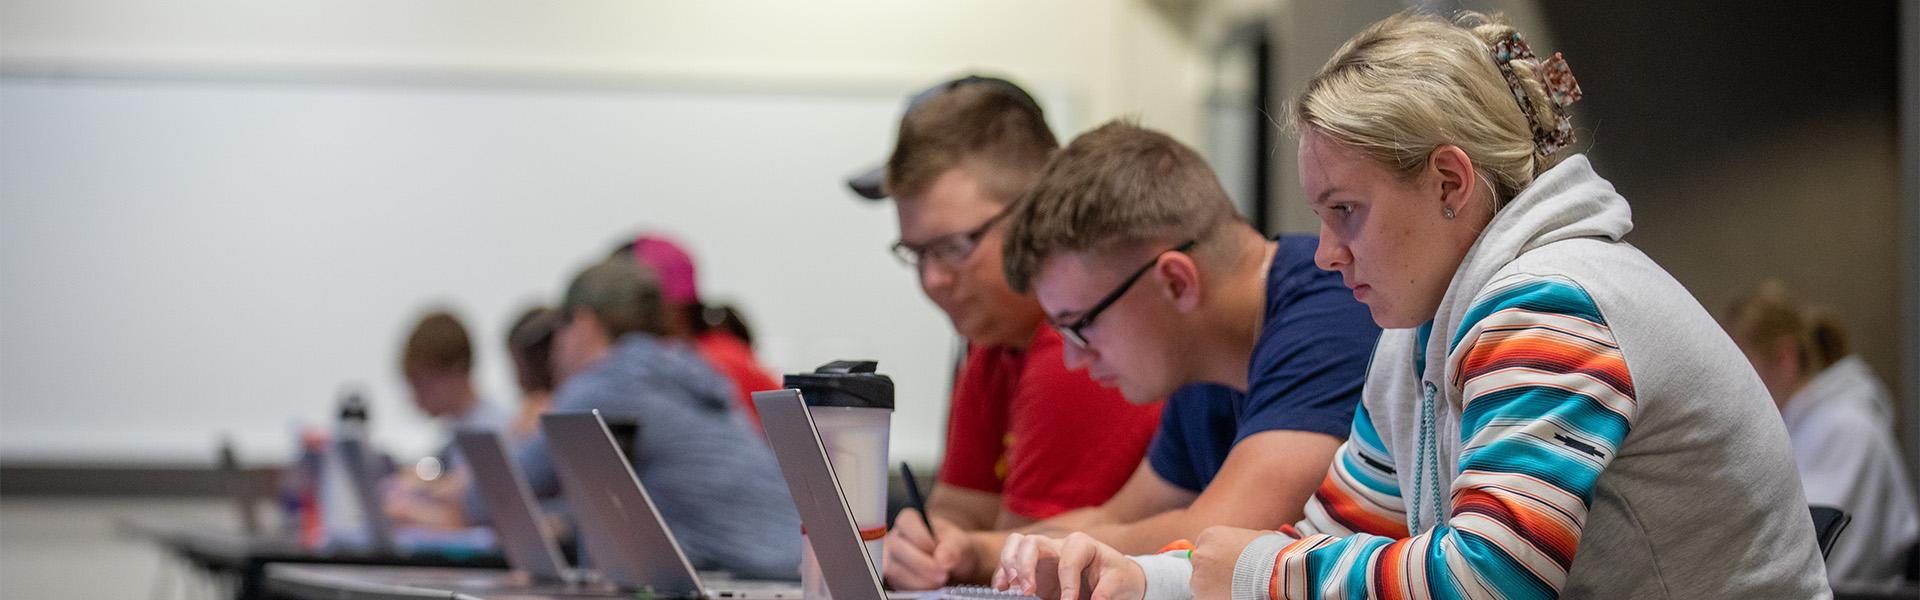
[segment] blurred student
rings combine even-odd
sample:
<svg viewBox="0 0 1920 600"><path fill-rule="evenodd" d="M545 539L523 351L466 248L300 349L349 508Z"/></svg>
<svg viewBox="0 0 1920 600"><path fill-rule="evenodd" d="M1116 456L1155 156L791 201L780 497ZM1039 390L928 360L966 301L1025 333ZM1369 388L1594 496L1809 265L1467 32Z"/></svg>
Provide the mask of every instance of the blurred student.
<svg viewBox="0 0 1920 600"><path fill-rule="evenodd" d="M454 315L443 311L435 311L422 317L409 334L402 353L401 367L414 403L424 413L438 421L449 432L460 429L503 430L510 421L509 414L497 406L479 399L473 380L473 351L467 329ZM452 453L451 440L443 446L442 454Z"/></svg>
<svg viewBox="0 0 1920 600"><path fill-rule="evenodd" d="M560 381L550 411L579 413L597 408L610 419L633 420L638 426L629 457L638 476L695 568L720 570L750 577L797 578L801 542L798 515L771 451L757 437L744 416L733 409L735 389L686 346L668 341L660 286L650 271L627 258L612 258L584 270L572 281L559 308L552 358ZM514 457L537 497L551 497L563 493L543 436L536 436ZM477 494L469 493L468 507L478 507Z"/></svg>
<svg viewBox="0 0 1920 600"><path fill-rule="evenodd" d="M445 431L446 440L435 456L441 472L421 474L411 469L404 470L390 482L385 498L388 511L404 524L431 527L459 527L462 521L453 510L470 477L451 440L453 432L465 429L505 431L509 426L512 416L500 407L479 398L473 380L473 350L467 329L458 318L445 311L433 311L421 317L408 335L401 356L401 369L414 404L424 413L437 421Z"/></svg>
<svg viewBox="0 0 1920 600"><path fill-rule="evenodd" d="M1628 205L1582 156L1555 156L1573 137L1564 107L1580 94L1559 55L1543 61L1501 20L1464 12L1457 20L1407 12L1378 22L1345 43L1291 104L1304 196L1322 221L1315 263L1336 272L1384 329L1349 436L1298 523L1268 531L1213 527L1187 548L1136 559L1082 535L1059 540L1027 536L1009 543L1013 564L1000 583L1069 597L1148 598L1822 598L1830 594L1783 426L1741 352L1685 288L1623 238L1632 226ZM1113 124L1077 139L1050 167L1049 178L1131 160L1153 168L1157 134ZM1113 170L1082 184L1097 190L1160 177L1160 170ZM1141 242L1149 252L1182 243L1184 231L1168 231ZM1132 204L1113 204L1085 218L1093 224L1140 209ZM1070 284L1076 262L1055 260L1053 277Z"/></svg>
<svg viewBox="0 0 1920 600"><path fill-rule="evenodd" d="M735 391L735 407L750 418L756 429L760 426L757 411L751 399L751 392L781 389L781 383L759 364L746 340L708 318L711 308L703 303L699 295L695 267L690 255L675 241L663 235L646 234L616 250L615 256L628 256L649 268L659 277L664 305L665 337L690 342L698 354L713 368L730 381Z"/></svg>
<svg viewBox="0 0 1920 600"><path fill-rule="evenodd" d="M1837 587L1867 587L1901 580L1907 559L1920 539L1920 513L1891 427L1893 420L1890 392L1860 356L1851 354L1847 333L1828 313L1802 305L1788 295L1783 284L1770 279L1733 304L1727 313L1729 330L1761 378L1787 425L1806 498L1812 504L1840 508L1853 517L1826 560L1828 576Z"/></svg>
<svg viewBox="0 0 1920 600"><path fill-rule="evenodd" d="M735 306L728 304L717 306L708 306L703 313L704 319L710 327L732 336L742 342L751 350L754 344L754 336L750 327L743 316Z"/></svg>
<svg viewBox="0 0 1920 600"><path fill-rule="evenodd" d="M522 395L518 414L514 417L508 430L509 438L516 443L523 443L538 433L540 415L547 411L552 402L552 397L556 384L552 360L553 339L558 323L558 314L545 306L536 306L524 311L513 323L506 338L506 345L513 364L516 382Z"/></svg>

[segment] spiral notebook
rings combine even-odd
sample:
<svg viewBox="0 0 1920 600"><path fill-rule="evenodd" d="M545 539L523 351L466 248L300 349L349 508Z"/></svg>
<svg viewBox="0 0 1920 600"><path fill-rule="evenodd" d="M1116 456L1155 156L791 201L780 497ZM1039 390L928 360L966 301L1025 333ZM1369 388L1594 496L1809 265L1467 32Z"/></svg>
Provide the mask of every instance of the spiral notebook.
<svg viewBox="0 0 1920 600"><path fill-rule="evenodd" d="M957 586L922 592L887 592L867 553L854 519L800 391L794 389L754 392L753 397L768 439L780 464L828 588L836 600L1039 600L1033 596L995 590L979 586Z"/></svg>
<svg viewBox="0 0 1920 600"><path fill-rule="evenodd" d="M917 593L907 592L890 592L890 597L894 600L904 600L908 598L915 600L1015 600L1033 599L1035 596L1009 591L1001 591L985 586L950 586L935 590Z"/></svg>

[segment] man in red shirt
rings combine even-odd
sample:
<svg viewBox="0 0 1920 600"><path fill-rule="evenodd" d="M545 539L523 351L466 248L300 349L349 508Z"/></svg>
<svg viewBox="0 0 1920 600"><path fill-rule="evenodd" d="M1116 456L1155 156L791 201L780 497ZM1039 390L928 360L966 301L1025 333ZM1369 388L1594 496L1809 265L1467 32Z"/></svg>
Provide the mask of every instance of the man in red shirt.
<svg viewBox="0 0 1920 600"><path fill-rule="evenodd" d="M1034 99L1014 84L1000 79L969 77L938 85L914 97L900 125L895 148L886 166L848 181L864 198L895 198L901 236L893 251L916 270L924 293L943 310L970 346L951 399L947 445L936 485L926 502L937 536L964 536L966 531L1011 528L1107 501L1134 473L1159 422L1161 404L1133 405L1079 371L1066 370L1061 337L1047 325L1034 298L1010 290L1001 267L1001 215L1037 178L1057 143ZM900 588L928 588L947 583L915 574L937 571L920 562L961 560L959 556L929 556L898 540L887 545L887 575ZM917 516L902 513L891 536L926 536Z"/></svg>

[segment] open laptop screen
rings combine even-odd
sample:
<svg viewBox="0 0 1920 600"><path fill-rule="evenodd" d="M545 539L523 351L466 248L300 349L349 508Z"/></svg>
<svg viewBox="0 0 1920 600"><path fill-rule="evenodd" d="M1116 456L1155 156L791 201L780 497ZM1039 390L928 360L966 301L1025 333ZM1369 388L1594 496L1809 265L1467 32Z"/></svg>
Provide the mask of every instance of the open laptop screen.
<svg viewBox="0 0 1920 600"><path fill-rule="evenodd" d="M539 580L564 581L570 579L567 566L534 500L529 486L509 456L499 433L487 430L463 430L456 433L455 443L471 470L474 485L485 505L497 538L511 565Z"/></svg>
<svg viewBox="0 0 1920 600"><path fill-rule="evenodd" d="M565 494L594 567L605 577L621 587L676 597L699 597L703 592L695 573L609 431L597 411L580 413L550 413L541 416L542 428Z"/></svg>
<svg viewBox="0 0 1920 600"><path fill-rule="evenodd" d="M835 600L885 600L887 596L873 567L811 417L797 389L754 392L753 397L768 439L778 460L807 532L807 539L818 561L821 572Z"/></svg>

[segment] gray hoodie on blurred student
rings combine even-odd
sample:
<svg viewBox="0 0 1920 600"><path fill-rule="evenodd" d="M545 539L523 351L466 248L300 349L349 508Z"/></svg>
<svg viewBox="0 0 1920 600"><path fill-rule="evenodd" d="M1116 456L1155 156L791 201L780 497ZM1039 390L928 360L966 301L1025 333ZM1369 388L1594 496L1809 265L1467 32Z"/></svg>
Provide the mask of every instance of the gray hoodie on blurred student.
<svg viewBox="0 0 1920 600"><path fill-rule="evenodd" d="M732 409L732 386L688 350L644 333L630 333L620 338L607 357L591 368L568 379L556 394L551 412L582 412L596 408L611 421L631 421L638 425L629 454L635 471L695 568L722 570L749 577L796 578L801 546L799 518L772 453L741 414ZM558 479L543 436L537 436L524 447L516 459L538 497L560 494Z"/></svg>
<svg viewBox="0 0 1920 600"><path fill-rule="evenodd" d="M560 311L563 324L555 335L555 364L563 379L554 396L550 412L600 411L610 422L629 422L638 425L628 453L634 470L694 568L720 570L755 578L796 579L802 546L799 518L773 454L744 416L733 409L734 388L688 347L658 336L663 330L660 288L650 272L623 257L587 268L570 284ZM559 479L543 435L530 439L515 458L537 497L550 498L561 494ZM479 508L476 495L469 494L469 511Z"/></svg>

